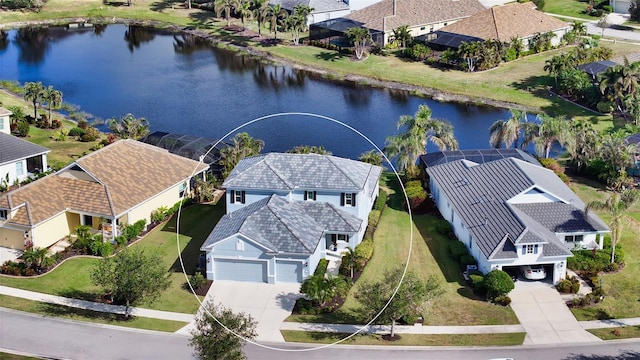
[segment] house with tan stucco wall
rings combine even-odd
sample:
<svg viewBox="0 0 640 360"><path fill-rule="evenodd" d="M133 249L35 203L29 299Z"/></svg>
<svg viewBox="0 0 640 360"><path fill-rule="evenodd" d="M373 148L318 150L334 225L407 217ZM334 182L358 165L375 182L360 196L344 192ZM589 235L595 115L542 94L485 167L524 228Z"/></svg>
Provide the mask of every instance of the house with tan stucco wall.
<svg viewBox="0 0 640 360"><path fill-rule="evenodd" d="M162 206L171 207L190 191L190 179L203 173L209 166L175 155L157 147L133 140L122 140L81 158L58 172L0 196L0 246L16 249L23 249L27 246L48 247L65 238L79 225L88 225L97 230L101 226L108 229L108 234L113 240L118 234L118 225L131 224L143 218L149 224L151 212Z"/></svg>

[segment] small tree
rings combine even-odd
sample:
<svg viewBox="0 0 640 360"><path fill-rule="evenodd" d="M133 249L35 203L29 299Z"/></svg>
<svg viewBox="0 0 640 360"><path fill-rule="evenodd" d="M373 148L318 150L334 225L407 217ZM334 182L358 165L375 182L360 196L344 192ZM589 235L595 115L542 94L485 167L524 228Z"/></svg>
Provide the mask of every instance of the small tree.
<svg viewBox="0 0 640 360"><path fill-rule="evenodd" d="M359 60L363 57L366 50L366 46L368 42L372 41L371 35L368 29L363 27L352 27L345 30L345 35L354 45L354 51L357 59Z"/></svg>
<svg viewBox="0 0 640 360"><path fill-rule="evenodd" d="M403 268L399 267L385 273L383 280L376 282L367 282L361 283L356 292L355 297L360 303L369 316L373 316L382 310L379 320L391 322L391 338L395 338L395 325L398 320L406 316L424 312L423 304L428 301L440 296L443 292L440 285L432 275L424 283L415 273L408 271L402 280ZM391 300L397 287L398 291Z"/></svg>
<svg viewBox="0 0 640 360"><path fill-rule="evenodd" d="M322 307L330 300L337 296L344 295L348 289L347 283L342 276L322 275L315 275L305 279L301 285L300 292L306 295L310 299Z"/></svg>
<svg viewBox="0 0 640 360"><path fill-rule="evenodd" d="M191 331L192 337L189 344L194 348L195 356L200 359L214 359L235 360L246 359L242 349L247 340L253 340L257 335L256 330L257 324L250 315L243 313L236 314L230 309L218 304L217 306L213 301L209 301L203 305L206 311L200 311L195 322L195 329Z"/></svg>
<svg viewBox="0 0 640 360"><path fill-rule="evenodd" d="M515 285L509 274L501 270L493 270L486 275L484 280L484 284L487 291L487 297L490 299L494 299L499 296L507 294L514 289Z"/></svg>
<svg viewBox="0 0 640 360"><path fill-rule="evenodd" d="M162 259L158 254L147 254L144 250L136 248L128 248L112 258L100 261L91 271L90 275L94 284L105 288L110 291L117 302L124 303L126 307L125 312L126 317L130 317L130 307L145 301L154 301L170 284L169 275L164 267Z"/></svg>
<svg viewBox="0 0 640 360"><path fill-rule="evenodd" d="M358 158L359 161L367 163L372 165L381 166L383 161L383 158L381 153L376 150L373 149L369 151L362 153Z"/></svg>

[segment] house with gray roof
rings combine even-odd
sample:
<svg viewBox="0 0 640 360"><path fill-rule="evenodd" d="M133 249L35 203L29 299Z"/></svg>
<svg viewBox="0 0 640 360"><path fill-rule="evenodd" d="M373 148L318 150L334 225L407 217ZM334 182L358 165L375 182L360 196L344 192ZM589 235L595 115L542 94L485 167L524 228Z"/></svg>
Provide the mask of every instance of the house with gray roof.
<svg viewBox="0 0 640 360"><path fill-rule="evenodd" d="M368 216L379 191L379 179L383 168L361 162L327 155L270 153L242 159L225 180L227 213L218 223L201 248L206 254L207 279L216 280L230 280L268 282L300 282L313 273L320 259L324 258L328 251L341 251L348 247L353 248L361 242L368 223Z"/></svg>
<svg viewBox="0 0 640 360"><path fill-rule="evenodd" d="M513 267L536 264L544 265L554 284L565 277L567 260L572 254L571 249L593 248L602 249L604 235L611 231L593 212L585 213L585 205L575 193L550 170L516 158L510 157L481 164L463 159L445 163L427 168L431 195L442 216L451 224L458 239L464 243L478 263L478 268L484 273L497 269L507 270Z"/></svg>
<svg viewBox="0 0 640 360"><path fill-rule="evenodd" d="M17 182L23 181L33 174L47 170L47 155L50 151L49 149L11 135L10 132L10 116L13 114L7 109L0 107L0 184L7 183L6 185L11 185Z"/></svg>

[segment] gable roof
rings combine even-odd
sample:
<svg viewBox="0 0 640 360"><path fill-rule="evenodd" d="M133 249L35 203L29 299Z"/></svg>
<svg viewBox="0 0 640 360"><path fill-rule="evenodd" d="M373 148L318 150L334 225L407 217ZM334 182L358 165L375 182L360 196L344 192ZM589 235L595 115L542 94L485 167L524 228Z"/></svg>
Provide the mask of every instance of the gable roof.
<svg viewBox="0 0 640 360"><path fill-rule="evenodd" d="M383 0L374 4L354 12L345 17L349 19L364 23L364 26L372 30L383 31L391 31L401 26L407 25L411 27L461 19L472 15L484 10L484 6L477 0Z"/></svg>
<svg viewBox="0 0 640 360"><path fill-rule="evenodd" d="M509 157L513 157L540 166L540 163L531 155L523 150L510 148L506 149L502 148L494 148L490 149L458 150L441 151L425 154L420 156L420 164L424 167L429 167L454 161L464 159L480 164Z"/></svg>
<svg viewBox="0 0 640 360"><path fill-rule="evenodd" d="M50 150L44 147L11 135L0 132L0 165L9 163L35 156L45 154L50 152Z"/></svg>
<svg viewBox="0 0 640 360"><path fill-rule="evenodd" d="M509 42L513 37L522 38L526 37L539 33L543 33L569 27L570 25L564 22L537 10L532 2L522 3L514 2L501 6L497 6L490 8L464 19L444 27L440 31L471 36L483 39L483 40L496 39L505 42Z"/></svg>
<svg viewBox="0 0 640 360"><path fill-rule="evenodd" d="M59 172L45 177L7 193L0 195L0 208L18 209L17 213L8 222L20 225L33 226L66 210L72 210L108 216L117 216L152 197L174 186L190 177L192 173L203 172L207 166L171 153L165 150L133 140L121 140L82 158ZM93 180L75 178L66 171L83 169Z"/></svg>
<svg viewBox="0 0 640 360"><path fill-rule="evenodd" d="M506 158L481 164L474 163L467 160L459 160L427 168L427 173L438 185L487 259L513 258L517 255L512 244L527 244L544 243L543 251L545 256L566 256L571 254L553 233L568 230L591 232L605 232L609 229L594 213L584 214L584 203L551 170L514 158ZM509 201L516 196L533 188L541 190L561 200L553 203L545 202L522 204L513 204Z"/></svg>
<svg viewBox="0 0 640 360"><path fill-rule="evenodd" d="M223 187L238 189L260 189L292 191L296 189L315 190L334 190L359 192L367 187L372 194L383 168L362 162L328 155L307 154L269 153L244 159L239 162L223 183Z"/></svg>
<svg viewBox="0 0 640 360"><path fill-rule="evenodd" d="M99 182L108 188L112 198L115 214L119 214L185 180L193 174L197 174L207 169L208 165L170 153L166 150L134 140L128 139L119 141L77 160L75 164Z"/></svg>
<svg viewBox="0 0 640 360"><path fill-rule="evenodd" d="M311 201L297 201L289 202L276 195L272 195L223 216L216 226L207 238L201 248L203 250L236 234L240 234L256 242L270 251L275 253L279 252L303 254L310 254L314 252L325 231L340 232L356 232L361 228L362 220L328 203Z"/></svg>

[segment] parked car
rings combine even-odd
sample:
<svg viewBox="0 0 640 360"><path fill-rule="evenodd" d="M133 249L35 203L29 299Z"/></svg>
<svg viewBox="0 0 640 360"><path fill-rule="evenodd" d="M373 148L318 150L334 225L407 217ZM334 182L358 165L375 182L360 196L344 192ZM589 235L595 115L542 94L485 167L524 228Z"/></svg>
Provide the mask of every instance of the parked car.
<svg viewBox="0 0 640 360"><path fill-rule="evenodd" d="M541 265L527 265L521 267L521 271L524 278L531 280L542 280L546 278L546 272L543 266Z"/></svg>

